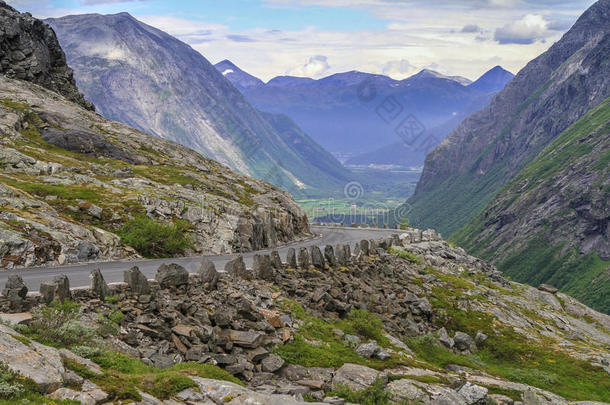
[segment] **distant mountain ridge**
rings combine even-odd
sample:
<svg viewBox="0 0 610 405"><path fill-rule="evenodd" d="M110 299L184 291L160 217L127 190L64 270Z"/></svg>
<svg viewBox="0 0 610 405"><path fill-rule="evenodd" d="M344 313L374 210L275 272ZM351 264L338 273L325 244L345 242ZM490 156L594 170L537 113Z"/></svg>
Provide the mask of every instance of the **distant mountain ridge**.
<svg viewBox="0 0 610 405"><path fill-rule="evenodd" d="M426 69L404 80L396 80L387 76L356 71L342 72L318 79L289 76L277 76L266 83L249 86L240 85L244 76L253 77L229 61L223 61L215 66L221 73L230 68L234 71L239 71L239 75L229 74L225 76L240 88L247 99L261 110L290 116L300 127L327 150L339 154L364 155L354 158L365 163L378 163L371 153L401 142L395 127L409 114L417 118L427 130L434 129L435 136L440 136L439 143L453 127L442 131L434 127L446 127L445 123L459 116L464 117L475 110L468 108L483 108L491 98L489 94L499 91L512 78L512 74L497 67L474 83L460 76L446 76L434 71ZM400 164L416 166L424 163L425 151L404 151L404 145L397 147L402 151L385 163L393 164L400 159ZM392 119L383 116L384 102L396 104L396 111L400 113ZM362 97L363 85L373 89L375 97L371 100ZM386 156L383 152L376 156Z"/></svg>
<svg viewBox="0 0 610 405"><path fill-rule="evenodd" d="M586 11L566 34L547 51L529 63L494 99L489 106L465 119L443 143L428 155L415 195L407 201L409 222L416 226L436 228L469 250L493 261L515 280L533 284L550 283L603 311L610 312L610 155L610 62L610 0L599 0Z"/></svg>
<svg viewBox="0 0 610 405"><path fill-rule="evenodd" d="M546 52L527 64L493 100L489 106L473 114L461 123L445 141L428 155L415 195L407 201L411 205L410 220L416 226L434 228L446 235L452 234L471 220L490 202L495 194L545 147L570 126L610 94L610 67L607 62L610 46L610 0L600 0L584 13L567 33Z"/></svg>
<svg viewBox="0 0 610 405"><path fill-rule="evenodd" d="M87 98L95 103L100 113L108 118L125 123L192 148L238 171L269 181L290 191L296 195L317 193L327 189L341 189L349 174L333 157L327 154L305 159L299 147L314 141L303 138L300 142L286 141L241 94L236 87L199 53L170 35L137 20L127 13L111 15L78 15L46 20L54 29L73 69L77 83ZM335 173L319 170L320 166L337 168ZM320 159L333 159L331 163L318 161ZM299 136L307 136L300 130Z"/></svg>

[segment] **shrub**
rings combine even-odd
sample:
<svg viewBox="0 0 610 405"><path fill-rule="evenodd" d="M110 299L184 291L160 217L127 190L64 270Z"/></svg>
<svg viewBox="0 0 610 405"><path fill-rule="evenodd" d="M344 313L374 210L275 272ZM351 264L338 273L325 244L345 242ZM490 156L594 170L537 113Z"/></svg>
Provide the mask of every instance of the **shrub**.
<svg viewBox="0 0 610 405"><path fill-rule="evenodd" d="M384 381L378 379L371 385L365 389L358 391L354 391L346 386L339 386L328 395L332 395L340 397L350 402L365 405L385 405L390 404L389 395L384 389L385 385Z"/></svg>
<svg viewBox="0 0 610 405"><path fill-rule="evenodd" d="M93 329L85 325L80 322L80 305L70 300L67 300L62 303L55 301L49 305L36 308L33 312L33 317L31 323L27 326L16 329L31 338L44 344L56 347L68 347L77 344L86 344L93 341L95 334Z"/></svg>
<svg viewBox="0 0 610 405"><path fill-rule="evenodd" d="M185 221L177 221L172 224L163 224L156 221L145 216L139 216L126 223L118 233L124 243L132 247L141 254L148 258L167 258L182 254L188 249L193 248L193 244L187 232L193 226Z"/></svg>
<svg viewBox="0 0 610 405"><path fill-rule="evenodd" d="M394 254L403 259L407 260L412 263L418 264L422 264L422 259L417 255L413 253L408 251L391 248L390 247L389 252L390 253Z"/></svg>
<svg viewBox="0 0 610 405"><path fill-rule="evenodd" d="M102 353L102 350L96 347L84 346L73 346L71 349L72 352L80 356L85 358L89 358L89 359L93 357L98 356Z"/></svg>
<svg viewBox="0 0 610 405"><path fill-rule="evenodd" d="M17 375L10 370L9 370L7 366L3 364L0 364L0 399L11 399L19 396L24 393L24 389L23 385L17 382Z"/></svg>

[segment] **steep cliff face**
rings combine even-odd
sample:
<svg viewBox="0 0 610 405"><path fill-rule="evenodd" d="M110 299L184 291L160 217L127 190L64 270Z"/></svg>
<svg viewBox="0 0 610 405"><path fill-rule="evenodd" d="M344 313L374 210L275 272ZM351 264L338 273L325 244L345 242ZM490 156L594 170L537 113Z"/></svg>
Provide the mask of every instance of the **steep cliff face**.
<svg viewBox="0 0 610 405"><path fill-rule="evenodd" d="M468 225L455 235L455 240L477 254L492 260L507 274L517 280L534 284L549 283L582 300L592 307L610 313L610 243L609 239L610 213L610 97L564 132L514 178L496 197L491 204Z"/></svg>
<svg viewBox="0 0 610 405"><path fill-rule="evenodd" d="M188 233L195 245L189 253L217 253L271 247L308 235L308 224L305 214L288 194L266 183L243 176L185 147L144 133L123 124L109 121L72 103L55 93L33 84L0 76L0 235L0 251L1 267L37 265L47 263L66 263L99 259L113 259L138 256L115 233L131 218L143 214L159 222L170 223L180 220L190 223Z"/></svg>
<svg viewBox="0 0 610 405"><path fill-rule="evenodd" d="M74 69L78 86L106 118L122 122L158 136L187 146L238 171L273 183L296 194L308 194L320 189L341 189L344 182L340 173L325 173L302 158L222 74L199 53L186 44L162 31L140 22L125 12L114 15L79 15L47 20L56 32L70 64Z"/></svg>
<svg viewBox="0 0 610 405"><path fill-rule="evenodd" d="M84 99L75 84L72 71L66 64L65 56L52 29L46 24L34 18L29 13L20 13L0 0L0 74L38 84L63 95L70 100L79 104L85 108L93 110L93 105Z"/></svg>
<svg viewBox="0 0 610 405"><path fill-rule="evenodd" d="M570 30L546 52L529 63L494 99L488 107L470 116L436 149L428 155L422 176L415 194L408 202L412 207L410 219L412 224L433 227L447 236L466 224L489 203L495 194L545 147L587 112L600 103L610 94L610 65L607 58L610 53L610 0L600 0L584 13Z"/></svg>

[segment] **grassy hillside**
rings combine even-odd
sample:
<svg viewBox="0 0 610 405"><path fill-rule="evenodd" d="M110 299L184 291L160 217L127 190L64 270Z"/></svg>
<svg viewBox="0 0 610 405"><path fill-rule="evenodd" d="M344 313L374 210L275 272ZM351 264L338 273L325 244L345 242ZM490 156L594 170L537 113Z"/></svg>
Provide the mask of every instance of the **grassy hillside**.
<svg viewBox="0 0 610 405"><path fill-rule="evenodd" d="M599 310L610 313L610 263L608 259L608 228L610 189L610 97L565 131L534 160L522 170L472 222L455 233L452 239L475 254L493 260L508 275L520 281L536 285L540 283L550 283Z"/></svg>

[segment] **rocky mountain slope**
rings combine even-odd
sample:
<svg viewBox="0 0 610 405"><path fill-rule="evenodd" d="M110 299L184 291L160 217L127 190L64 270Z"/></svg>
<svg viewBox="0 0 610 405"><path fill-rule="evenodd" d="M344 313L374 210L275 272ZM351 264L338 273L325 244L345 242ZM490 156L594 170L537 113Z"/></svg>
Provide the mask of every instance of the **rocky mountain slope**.
<svg viewBox="0 0 610 405"><path fill-rule="evenodd" d="M610 66L607 61L610 50L610 0L600 0L584 13L567 33L546 52L529 63L494 99L488 107L470 116L438 147L428 155L422 176L415 194L408 202L412 208L409 219L416 226L430 226L448 236L465 225L487 206L498 191L560 134L594 107L601 103L610 93Z"/></svg>
<svg viewBox="0 0 610 405"><path fill-rule="evenodd" d="M38 265L44 263L67 263L97 259L114 259L137 256L134 250L124 245L116 234L131 218L145 215L161 223L183 221L193 242L190 252L230 252L236 249L260 249L308 235L308 226L305 214L288 194L266 183L237 174L187 148L106 119L71 102L55 93L33 84L0 76L0 163L2 170L0 177L0 227L2 235L0 249L2 267Z"/></svg>
<svg viewBox="0 0 610 405"><path fill-rule="evenodd" d="M223 61L214 66L221 72L234 71L225 76L240 88L246 99L260 110L289 116L308 134L329 152L356 155L373 151L401 140L396 131L402 121L411 114L427 129L433 128L453 118L454 113L458 113L474 103L483 106L489 102L490 97L486 97L487 93L500 91L510 79L511 73L495 68L488 73L487 85L471 86L464 78L444 76L436 72L425 70L405 80L394 80L386 76L354 71L336 74L318 80L287 76L276 77L264 85L229 61ZM417 160L422 160L426 152L419 151ZM475 109L468 109L464 115L470 114ZM402 161L402 165L416 165ZM484 104L477 101L484 98Z"/></svg>
<svg viewBox="0 0 610 405"><path fill-rule="evenodd" d="M481 214L454 236L455 241L477 255L493 260L505 273L517 280L532 284L549 283L582 300L590 306L610 314L610 243L609 239L610 199L610 97L600 104L556 138L538 157L518 173Z"/></svg>
<svg viewBox="0 0 610 405"><path fill-rule="evenodd" d="M61 48L54 33L47 25L27 14L20 13L0 0L0 73L6 76L36 83L58 93L88 109L93 109L93 105L84 99L75 84L72 71L66 64L65 54Z"/></svg>
<svg viewBox="0 0 610 405"><path fill-rule="evenodd" d="M245 267L241 257L234 258L221 272L205 259L195 275L176 265L161 265L154 280L147 280L137 268L125 269L125 283L106 284L100 271L92 271L92 287L69 290L69 280L63 275L41 285L40 293L28 293L18 276L12 277L0 297L0 309L20 314L1 314L2 319L23 322L12 329L0 324L0 371L0 379L20 382L18 389L0 393L17 402L33 387L53 400L74 399L93 404L128 401L145 404L175 403L253 405L323 403L470 405L534 405L601 404L610 401L609 355L610 318L545 285L538 289L505 280L492 266L441 240L435 232L410 229L392 238L360 242L354 246L339 245L289 251L284 263L276 252L255 258L252 270ZM61 349L44 346L35 341L43 341Z"/></svg>
<svg viewBox="0 0 610 405"><path fill-rule="evenodd" d="M122 122L163 138L185 145L236 170L271 182L296 194L308 194L320 189L341 189L346 180L345 171L325 172L318 168L327 164L328 154L314 157L312 161L304 159L298 147L303 143L312 143L311 139L303 139L300 143L285 140L246 100L237 89L200 54L184 43L169 35L137 20L127 13L112 15L79 15L47 20L56 32L70 64L74 70L78 86L106 118Z"/></svg>

